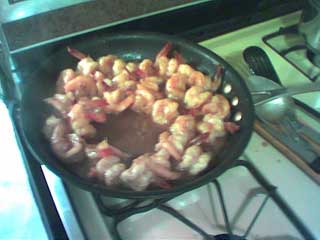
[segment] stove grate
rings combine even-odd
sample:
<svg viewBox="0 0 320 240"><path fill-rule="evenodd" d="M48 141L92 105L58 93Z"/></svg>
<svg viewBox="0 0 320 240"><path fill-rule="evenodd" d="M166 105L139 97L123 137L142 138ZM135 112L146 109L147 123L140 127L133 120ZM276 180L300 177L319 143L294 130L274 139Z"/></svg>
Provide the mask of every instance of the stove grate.
<svg viewBox="0 0 320 240"><path fill-rule="evenodd" d="M223 193L222 188L218 180L216 179L211 182L215 187L217 191L227 233L216 235L212 235L206 232L193 222L183 215L178 211L165 203L179 195L175 195L170 197L151 200L134 200L126 205L119 208L114 208L106 206L102 199L104 197L95 193L94 197L101 212L105 215L113 218L113 225L111 230L115 240L122 240L122 239L118 230L118 224L136 214L143 213L156 208L166 213L180 221L203 237L204 240L245 240L257 221L267 202L270 198L274 201L295 227L301 235L308 239L312 240L315 239L308 229L305 226L298 218L276 191L276 187L270 184L253 165L253 164L247 161L238 160L229 168L245 167L253 177L261 186L263 190L263 194L265 195L264 199L254 215L244 234L241 236L234 234L229 219L227 206L226 206Z"/></svg>

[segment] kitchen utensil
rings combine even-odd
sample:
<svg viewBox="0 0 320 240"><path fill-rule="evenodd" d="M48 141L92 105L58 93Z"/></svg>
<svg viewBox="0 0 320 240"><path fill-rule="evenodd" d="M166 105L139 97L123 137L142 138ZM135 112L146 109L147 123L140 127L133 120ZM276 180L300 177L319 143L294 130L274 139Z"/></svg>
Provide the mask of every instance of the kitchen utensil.
<svg viewBox="0 0 320 240"><path fill-rule="evenodd" d="M256 106L255 111L260 120L261 120L267 124L274 123L280 125L282 129L286 132L288 136L291 136L294 140L298 141L299 137L290 127L289 122L287 118L288 113L292 113L294 110L292 98L288 97L280 97L278 98L258 106ZM280 85L268 79L255 75L253 75L248 78L249 89L253 91L253 92L258 89L268 89L272 90L281 88Z"/></svg>
<svg viewBox="0 0 320 240"><path fill-rule="evenodd" d="M306 104L297 99L289 98L284 99L282 98L274 100L274 104L277 104L277 112L275 113L271 112L272 109L269 109L270 114L268 116L264 116L268 121L273 121L273 115L276 114L277 115L286 111L289 116L291 125L294 127L295 131L299 133L303 137L305 136L309 143L312 142L314 146L320 145L320 139L319 134L299 122L296 117L294 113L294 104L300 107L304 110L312 115L312 116L316 117L320 114L317 111ZM255 46L250 46L243 51L243 56L251 71L256 75L260 76L265 77L282 86L282 84L269 58L266 53L262 48ZM263 108L269 108L268 106L272 107L274 106L265 104ZM293 107L288 110L286 107L290 105L292 105ZM276 85L273 86L276 87Z"/></svg>
<svg viewBox="0 0 320 240"><path fill-rule="evenodd" d="M315 171L319 173L320 171L319 165L320 159L320 152L309 144L305 139L300 137L301 130L307 128L297 121L295 115L294 110L295 106L292 98L288 97L280 97L280 98L270 101L264 104L258 106L255 110L257 115L260 119L268 124L268 122L271 122L280 124L289 139L293 139L296 143L296 147L300 147L300 152L304 152L304 155L308 156L307 159L311 159L308 163L311 168ZM248 78L248 83L249 89L254 90L260 87L261 88L271 89L276 88L280 88L281 86L274 82L268 79L259 76L253 75ZM313 133L312 135L318 135Z"/></svg>
<svg viewBox="0 0 320 240"><path fill-rule="evenodd" d="M263 49L259 47L255 46L250 46L243 51L243 57L249 68L251 72L255 75L261 76L271 80L281 85L282 85L280 80L269 58Z"/></svg>
<svg viewBox="0 0 320 240"><path fill-rule="evenodd" d="M40 163L44 164L57 175L87 190L114 197L125 198L156 198L176 195L196 188L211 181L227 169L243 152L250 138L253 129L254 111L250 93L241 77L236 73L232 67L221 58L212 52L194 43L172 36L155 33L137 33L131 32L97 36L90 41L79 38L68 43L64 42L55 43L55 51L46 56L46 59L39 57L34 64L35 68L29 69L28 79L22 87L21 98L15 99L17 111L15 118L23 140L31 152ZM66 50L67 45L89 54L93 58L107 54L113 54L130 61L140 60L146 58L153 59L157 53L167 42L171 42L175 49L181 53L186 62L211 75L215 73L216 65L221 64L225 69L220 92L226 96L230 101L235 100L231 115L231 120L237 119L241 130L229 137L224 148L216 157L216 161L197 177L185 181L168 189L152 189L140 192L129 190L108 187L102 184L92 181L73 172L57 159L51 150L49 145L45 140L40 130L48 113L48 107L44 104L43 99L54 94L57 75L61 70L76 65L76 60L69 56ZM30 54L34 49L26 49L25 51Z"/></svg>
<svg viewBox="0 0 320 240"><path fill-rule="evenodd" d="M319 134L299 122L296 117L294 110L296 104L308 112L314 114L314 110L307 105L300 101L289 97L279 98L260 106L256 110L257 114L262 121L268 124L268 122L275 122L280 125L286 132L288 137L293 139L305 148L310 150L313 152L310 157L311 161L308 161L312 167L314 171L318 172L320 171L319 164L319 155L320 139ZM254 74L265 77L276 84L272 85L274 89L279 88L282 84L271 62L263 49L256 46L252 46L245 49L243 53L243 56L250 69ZM266 85L273 83L265 82Z"/></svg>
<svg viewBox="0 0 320 240"><path fill-rule="evenodd" d="M265 51L261 48L257 46L250 46L243 51L243 57L248 66L253 74L267 78L281 85L282 87L282 85L281 81L276 72L268 56ZM319 112L315 109L311 107L307 104L303 102L298 99L293 99L294 103L308 113L311 114L314 118L318 118L320 121L320 112Z"/></svg>
<svg viewBox="0 0 320 240"><path fill-rule="evenodd" d="M268 89L260 87L259 86L263 85L259 83L255 84L255 86L262 90L255 90L251 91L251 95L257 95L259 100L255 101L255 106L258 106L271 101L278 98L283 97L288 97L299 94L313 92L320 91L320 82L315 82L313 83L309 83L293 86L291 86L287 88L282 87L278 85L280 87L277 89ZM256 76L254 74L253 78L262 78L264 77ZM270 80L267 79L266 86ZM261 89L266 89L264 90Z"/></svg>

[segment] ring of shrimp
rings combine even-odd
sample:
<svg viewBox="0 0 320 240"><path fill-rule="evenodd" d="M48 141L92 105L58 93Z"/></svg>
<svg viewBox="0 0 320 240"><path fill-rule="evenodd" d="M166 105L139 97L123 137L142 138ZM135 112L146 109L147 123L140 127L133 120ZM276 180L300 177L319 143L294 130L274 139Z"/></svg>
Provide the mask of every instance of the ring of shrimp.
<svg viewBox="0 0 320 240"><path fill-rule="evenodd" d="M214 76L210 77L187 64L181 55L176 52L171 52L173 47L172 43L167 43L156 56L155 60L145 59L140 62L127 62L115 55L107 55L95 60L88 55L70 47L67 52L80 60L75 70L69 68L62 71L58 77L57 86L57 94L45 101L55 107L69 122L68 131L61 131L60 138L53 138L51 134L52 124L62 120L51 117L47 119L46 139L59 139L68 143L70 136L76 136L82 151L86 153L86 160L96 163L89 174L96 177L108 186L121 184L130 188L135 191L143 191L151 184L166 188L171 187L170 182L180 178L183 174L197 175L207 167L211 158L211 154L202 150L202 144L213 143L216 138L228 132L232 134L239 130L239 126L227 120L232 108L227 98L216 93L221 84L224 72L222 65L216 67ZM129 168L121 160L128 159L130 155L111 145L105 140L97 144L86 144L86 138L92 137L97 133L93 123L103 123L108 121L108 114L120 114L127 109L149 115L156 124L165 126L167 131L161 133L152 153L144 153L133 160ZM63 142L55 142L51 142L57 155L64 156L72 155L73 151L65 152ZM74 152L79 152L76 147ZM68 132L68 136L62 134ZM57 131L53 132L57 135Z"/></svg>

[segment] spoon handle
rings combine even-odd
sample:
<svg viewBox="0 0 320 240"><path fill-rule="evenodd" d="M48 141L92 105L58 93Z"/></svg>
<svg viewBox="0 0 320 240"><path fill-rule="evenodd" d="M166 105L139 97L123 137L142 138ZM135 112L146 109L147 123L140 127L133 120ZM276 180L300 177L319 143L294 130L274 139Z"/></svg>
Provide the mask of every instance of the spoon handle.
<svg viewBox="0 0 320 240"><path fill-rule="evenodd" d="M254 91L250 93L253 95L266 95L266 97L257 101L254 105L257 106L281 97L293 96L293 95L311 92L320 91L320 82L316 82L314 83L310 83L298 86L294 86L287 88L281 88L273 90L259 91Z"/></svg>

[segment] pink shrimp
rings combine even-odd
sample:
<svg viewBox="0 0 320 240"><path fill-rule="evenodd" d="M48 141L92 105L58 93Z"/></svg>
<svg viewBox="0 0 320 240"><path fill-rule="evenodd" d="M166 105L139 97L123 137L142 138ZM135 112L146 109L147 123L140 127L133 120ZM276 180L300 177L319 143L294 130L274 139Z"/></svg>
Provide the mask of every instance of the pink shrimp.
<svg viewBox="0 0 320 240"><path fill-rule="evenodd" d="M160 99L162 100L158 100L154 103L152 111L152 117L154 122L159 124L164 125L169 123L177 117L179 113L178 112L178 103L172 100L168 99Z"/></svg>
<svg viewBox="0 0 320 240"><path fill-rule="evenodd" d="M71 92L73 92L75 96L80 97L91 97L96 96L97 92L97 88L94 80L92 77L83 75L79 75L65 84L64 87L66 93Z"/></svg>
<svg viewBox="0 0 320 240"><path fill-rule="evenodd" d="M212 80L211 89L214 92L218 90L221 85L222 79L224 73L224 69L221 65L217 65L216 67L216 71L214 76Z"/></svg>
<svg viewBox="0 0 320 240"><path fill-rule="evenodd" d="M83 160L85 156L84 151L84 143L82 139L75 134L69 134L69 129L67 125L64 121L60 121L55 127L50 138L51 147L54 153L64 162L70 164L79 162Z"/></svg>
<svg viewBox="0 0 320 240"><path fill-rule="evenodd" d="M229 101L222 95L219 94L215 95L214 95L208 103L204 105L203 106L201 110L203 114L211 113L218 117L222 118L220 119L225 119L230 113L230 105Z"/></svg>
<svg viewBox="0 0 320 240"><path fill-rule="evenodd" d="M63 94L64 92L65 94L64 88L65 84L69 82L69 81L73 79L78 75L71 69L66 69L60 72L56 85L57 87L57 93Z"/></svg>

